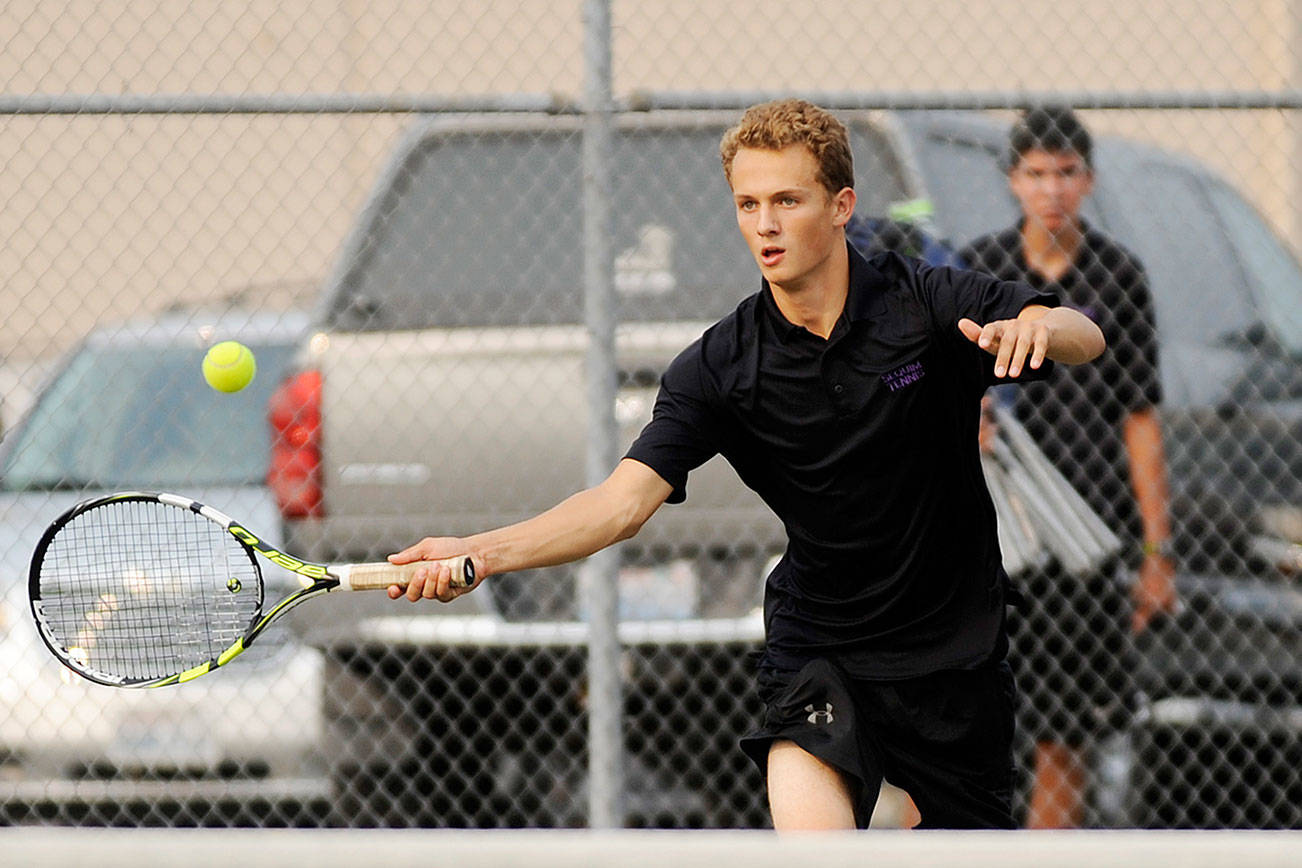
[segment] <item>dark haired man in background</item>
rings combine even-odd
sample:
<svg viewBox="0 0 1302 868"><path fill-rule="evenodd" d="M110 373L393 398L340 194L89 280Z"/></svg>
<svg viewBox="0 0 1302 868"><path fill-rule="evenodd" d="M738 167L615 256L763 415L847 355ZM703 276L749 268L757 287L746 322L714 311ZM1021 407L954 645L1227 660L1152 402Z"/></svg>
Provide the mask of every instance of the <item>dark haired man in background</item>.
<svg viewBox="0 0 1302 868"><path fill-rule="evenodd" d="M1132 253L1081 219L1080 208L1095 182L1091 135L1069 108L1047 107L1030 110L1010 129L1008 183L1023 212L1019 224L972 241L958 256L971 267L1048 292L1092 318L1106 336L1107 349L1093 366L1059 366L1044 383L1028 384L1016 398L1017 414L1049 458L1125 543L1124 561L1138 566L1130 628L1142 632L1156 613L1172 608L1174 568L1167 548L1170 534L1166 475L1157 407L1161 399L1153 308L1144 267ZM1033 577L1025 589L1026 607L1013 617L1014 667L1030 703L1029 728L1035 743L1034 773L1027 825L1042 828L1079 826L1083 818L1085 781L1083 749L1089 738L1116 723L1131 691L1126 674L1126 604L1111 566L1088 578L1049 573Z"/></svg>

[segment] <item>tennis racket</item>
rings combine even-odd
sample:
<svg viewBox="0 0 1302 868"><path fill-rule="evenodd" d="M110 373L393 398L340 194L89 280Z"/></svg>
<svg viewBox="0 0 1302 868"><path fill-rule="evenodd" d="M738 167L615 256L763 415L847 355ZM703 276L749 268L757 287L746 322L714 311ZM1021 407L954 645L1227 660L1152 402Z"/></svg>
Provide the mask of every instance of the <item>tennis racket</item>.
<svg viewBox="0 0 1302 868"><path fill-rule="evenodd" d="M254 642L269 625L303 601L337 590L369 590L407 584L416 568L437 563L323 565L303 561L279 551L220 511L184 497L165 493L125 492L82 501L55 520L41 537L30 566L29 589L31 608L42 639L61 662L90 681L117 687L155 687L189 681L230 662ZM264 583L258 557L295 573L303 586L264 611ZM458 587L473 587L476 577L472 560L463 556L446 560Z"/></svg>

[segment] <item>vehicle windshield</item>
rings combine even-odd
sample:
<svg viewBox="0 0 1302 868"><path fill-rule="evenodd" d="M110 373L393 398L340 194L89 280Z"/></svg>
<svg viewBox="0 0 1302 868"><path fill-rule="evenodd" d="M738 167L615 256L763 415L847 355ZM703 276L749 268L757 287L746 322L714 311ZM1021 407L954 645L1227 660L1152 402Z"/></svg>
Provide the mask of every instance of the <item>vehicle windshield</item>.
<svg viewBox="0 0 1302 868"><path fill-rule="evenodd" d="M7 448L0 487L7 490L206 486L259 484L267 473L270 435L265 413L268 401L290 359L290 346L251 344L260 368L252 384L237 395L220 394L207 387L200 374L204 348L181 346L84 347L48 387Z"/></svg>
<svg viewBox="0 0 1302 868"><path fill-rule="evenodd" d="M1251 290L1263 323L1272 335L1291 356L1302 356L1302 274L1295 259L1248 203L1223 185L1216 183L1207 187L1213 204L1227 231L1234 240Z"/></svg>

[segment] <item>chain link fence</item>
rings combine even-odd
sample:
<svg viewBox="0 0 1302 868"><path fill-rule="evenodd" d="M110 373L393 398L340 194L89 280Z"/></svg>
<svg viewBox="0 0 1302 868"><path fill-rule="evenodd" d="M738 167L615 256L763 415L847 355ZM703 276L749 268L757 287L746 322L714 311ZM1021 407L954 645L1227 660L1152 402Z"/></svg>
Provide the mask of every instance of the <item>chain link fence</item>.
<svg viewBox="0 0 1302 868"><path fill-rule="evenodd" d="M1007 567L1025 599L1012 616L1012 661L1024 697L1019 716L1019 815L1101 827L1302 827L1302 367L1302 178L1297 4L1274 2L908 3L442 2L230 4L0 3L0 294L0 421L0 823L129 826L565 826L764 827L768 822L763 780L736 745L761 715L750 662L761 644L763 579L786 543L780 525L718 459L693 474L687 503L663 508L638 537L592 563L503 576L446 608L333 595L305 608L225 670L176 688L122 692L77 681L45 652L27 614L26 568L40 531L75 500L108 489L172 490L212 504L300 556L321 561L378 559L429 534L466 534L533 515L602 474L645 422L666 362L758 285L717 160L717 139L751 101L797 93L834 108L852 131L859 201L854 243L997 272L1034 271L1012 234L1028 196L1078 186L1087 225L1125 247L1124 258L1099 241L1055 279L1113 338L1106 364L1052 394L991 392L984 456ZM1009 160L1009 132L1024 106L1070 104L1093 136L1092 175ZM232 396L208 391L198 371L205 348L229 337L253 346L260 366L252 387ZM1167 563L1176 593L1136 619L1133 589L1158 587ZM908 797L886 787L874 823L909 825Z"/></svg>

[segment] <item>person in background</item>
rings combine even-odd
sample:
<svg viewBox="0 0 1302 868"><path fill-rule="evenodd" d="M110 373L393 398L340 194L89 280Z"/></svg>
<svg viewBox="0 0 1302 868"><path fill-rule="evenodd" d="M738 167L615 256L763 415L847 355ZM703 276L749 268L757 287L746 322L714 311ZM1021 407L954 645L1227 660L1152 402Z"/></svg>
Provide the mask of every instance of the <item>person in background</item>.
<svg viewBox="0 0 1302 868"><path fill-rule="evenodd" d="M1029 725L1036 747L1027 825L1037 828L1076 827L1083 821L1086 783L1084 750L1090 738L1123 721L1131 692L1125 657L1131 647L1125 620L1136 634L1175 604L1174 568L1169 547L1168 488L1157 405L1161 402L1154 312L1144 268L1134 254L1083 220L1080 211L1094 184L1092 137L1069 108L1039 107L1026 112L1011 128L1007 161L1008 183L1023 212L1018 224L974 240L957 254L966 265L1003 279L1025 282L1089 316L1103 331L1108 348L1093 366L1060 366L1044 382L1027 385L1014 399L1017 415L1052 462L1125 543L1124 564L1139 571L1133 587L1133 607L1127 606L1116 563L1085 579L1050 572L1033 577L1025 590L1026 606L1012 617L1012 662L1030 704Z"/></svg>

